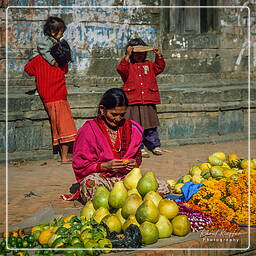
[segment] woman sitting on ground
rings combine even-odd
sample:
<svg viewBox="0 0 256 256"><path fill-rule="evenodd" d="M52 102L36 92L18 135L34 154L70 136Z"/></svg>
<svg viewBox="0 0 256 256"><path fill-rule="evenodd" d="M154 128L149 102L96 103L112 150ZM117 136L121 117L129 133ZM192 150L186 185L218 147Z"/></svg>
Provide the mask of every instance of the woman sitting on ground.
<svg viewBox="0 0 256 256"><path fill-rule="evenodd" d="M96 189L99 185L103 185L110 190L113 188L114 183L123 179L125 175L135 167L139 167L142 161L140 147L142 139L143 131L142 127L134 121L123 119L128 106L128 101L126 96L122 89L116 88L112 88L105 92L98 106L98 115L95 119L87 121L79 130L74 144L73 153L73 167L77 181L80 185L81 198L83 203L91 200L95 193ZM165 187L163 192L168 192L167 183L165 183Z"/></svg>

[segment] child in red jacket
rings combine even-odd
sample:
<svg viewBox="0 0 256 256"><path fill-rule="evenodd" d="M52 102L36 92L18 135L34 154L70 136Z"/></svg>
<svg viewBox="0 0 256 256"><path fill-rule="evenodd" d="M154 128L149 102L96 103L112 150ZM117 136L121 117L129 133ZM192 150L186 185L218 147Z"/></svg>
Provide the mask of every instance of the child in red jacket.
<svg viewBox="0 0 256 256"><path fill-rule="evenodd" d="M38 55L28 62L25 66L24 70L31 76L35 76L36 87L50 120L53 140L53 146L60 146L61 163L71 163L71 160L68 155L69 143L74 141L77 133L76 128L67 98L67 92L65 75L68 71L68 63L71 59L71 51L67 41L62 41L55 44L51 49L51 54L59 65L57 66L52 66L40 55Z"/></svg>
<svg viewBox="0 0 256 256"><path fill-rule="evenodd" d="M148 152L144 149L144 145L156 155L162 155L162 151L160 147L160 141L156 126L160 126L157 114L156 104L160 104L160 96L156 76L161 73L162 73L165 67L165 62L159 48L153 48L155 55L155 62L153 62L146 60L146 52L133 52L133 46L147 46L143 40L139 38L135 38L130 40L127 45L125 57L120 62L116 69L120 75L124 83L123 88L127 96L129 102L129 106L126 115L126 119L134 120L143 126L144 130L144 135L142 147L142 157L149 157Z"/></svg>

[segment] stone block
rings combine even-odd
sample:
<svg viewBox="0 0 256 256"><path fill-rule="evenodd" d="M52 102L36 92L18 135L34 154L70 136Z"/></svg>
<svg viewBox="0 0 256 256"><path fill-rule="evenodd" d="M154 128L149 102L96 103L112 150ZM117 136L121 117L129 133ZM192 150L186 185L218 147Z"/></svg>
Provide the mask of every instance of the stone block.
<svg viewBox="0 0 256 256"><path fill-rule="evenodd" d="M23 111L30 111L31 109L31 98L21 98L13 97L9 96L8 99L8 112L12 112Z"/></svg>
<svg viewBox="0 0 256 256"><path fill-rule="evenodd" d="M237 101L241 101L242 99L242 89L240 88L235 87L233 88L228 89L228 88L223 90L221 94L222 98L221 96L221 101L224 102Z"/></svg>
<svg viewBox="0 0 256 256"><path fill-rule="evenodd" d="M96 108L99 102L102 95L102 93L85 93L81 94L70 94L68 98L71 108L83 108L94 107Z"/></svg>
<svg viewBox="0 0 256 256"><path fill-rule="evenodd" d="M15 152L17 149L16 145L15 132L15 123L8 123L8 134L7 132L8 140L8 152ZM1 135L0 144L0 152L6 152L6 142L7 144L6 135L6 127L5 123L2 123L1 121L0 126Z"/></svg>
<svg viewBox="0 0 256 256"><path fill-rule="evenodd" d="M206 84L215 83L219 82L221 77L221 73L195 73L193 74L184 74L184 84L191 84L189 85L196 84Z"/></svg>
<svg viewBox="0 0 256 256"><path fill-rule="evenodd" d="M222 90L213 89L209 89L201 88L203 89L191 90L184 90L182 94L182 98L181 99L182 103L209 103L220 102Z"/></svg>
<svg viewBox="0 0 256 256"><path fill-rule="evenodd" d="M52 149L52 141L51 128L50 124L48 120L44 121L39 122L41 123L40 128L41 126L41 131L42 141L40 147L40 149Z"/></svg>
<svg viewBox="0 0 256 256"><path fill-rule="evenodd" d="M185 116L182 118L175 118L170 120L168 134L168 138L170 139L185 138L193 138L198 137L209 136L217 134L218 130L218 118L215 116L206 115L202 115L202 116L193 117Z"/></svg>
<svg viewBox="0 0 256 256"><path fill-rule="evenodd" d="M94 75L107 77L114 76L116 75L116 71L114 67L117 66L118 62L117 60L113 59L106 59L101 58L103 59L92 59L92 60L88 69L87 75Z"/></svg>
<svg viewBox="0 0 256 256"><path fill-rule="evenodd" d="M182 100L183 93L182 91L177 89L175 90L176 89L170 90L166 90L166 89L164 90L160 90L161 98L161 100L162 104L175 103L180 104L182 103L181 98Z"/></svg>
<svg viewBox="0 0 256 256"><path fill-rule="evenodd" d="M14 135L16 142L16 150L19 151L23 151L40 149L42 144L42 129L40 125L33 125L32 122L27 122L23 123L22 121L22 123L16 126Z"/></svg>
<svg viewBox="0 0 256 256"><path fill-rule="evenodd" d="M218 131L219 135L222 135L230 133L240 132L244 131L244 126L243 111L241 110L237 110L239 111L230 111L220 112L218 120Z"/></svg>

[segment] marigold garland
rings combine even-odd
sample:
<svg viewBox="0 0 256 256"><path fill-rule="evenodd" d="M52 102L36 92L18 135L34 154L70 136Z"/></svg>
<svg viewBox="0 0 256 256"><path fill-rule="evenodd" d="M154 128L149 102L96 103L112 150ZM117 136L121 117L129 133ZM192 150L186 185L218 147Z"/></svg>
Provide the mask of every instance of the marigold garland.
<svg viewBox="0 0 256 256"><path fill-rule="evenodd" d="M201 187L198 193L194 194L192 198L186 203L187 206L195 209L205 213L213 219L213 223L205 228L211 230L224 229L230 232L236 232L240 230L239 226L231 221L238 223L248 224L248 174L240 174L236 179L228 178L218 180L210 178L204 182L204 186ZM250 210L251 212L250 217L250 225L256 225L256 175L250 175Z"/></svg>

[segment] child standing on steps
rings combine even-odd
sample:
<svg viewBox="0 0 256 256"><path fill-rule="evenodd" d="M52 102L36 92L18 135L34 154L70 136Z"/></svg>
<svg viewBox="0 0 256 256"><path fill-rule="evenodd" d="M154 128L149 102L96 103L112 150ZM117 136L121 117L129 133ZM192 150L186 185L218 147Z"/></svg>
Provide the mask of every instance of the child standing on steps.
<svg viewBox="0 0 256 256"><path fill-rule="evenodd" d="M162 155L162 151L160 147L160 141L157 128L160 124L157 114L156 104L160 104L160 96L156 76L164 71L165 66L165 62L159 48L155 47L153 49L155 56L155 62L153 62L146 60L147 52L134 52L134 46L147 46L143 40L139 38L136 38L129 41L126 48L126 54L119 64L116 68L117 71L120 75L124 83L123 87L129 102L129 106L126 115L126 119L133 120L141 124L144 130L142 149L142 157L150 157L148 153L144 148L144 144L154 155Z"/></svg>
<svg viewBox="0 0 256 256"><path fill-rule="evenodd" d="M67 41L62 41L55 44L50 51L51 54L58 64L59 65L51 65L40 55L36 56L26 64L24 70L31 76L35 76L36 87L50 120L53 142L53 146L59 146L60 149L61 163L70 163L72 162L68 155L70 143L74 141L77 133L76 128L67 98L67 92L65 75L68 71L68 64L71 60L71 51Z"/></svg>
<svg viewBox="0 0 256 256"><path fill-rule="evenodd" d="M37 43L37 48L33 50L33 52L29 59L30 60L37 56L37 55L41 55L50 65L54 66L58 66L58 64L54 57L53 57L51 53L51 49L56 43L61 41L65 41L62 37L66 29L66 26L64 22L61 18L57 17L52 17L52 16L47 19L43 29L44 35L44 37L40 38ZM33 95L33 94L38 95L37 91L38 90L34 89L27 92L26 93L26 94Z"/></svg>

